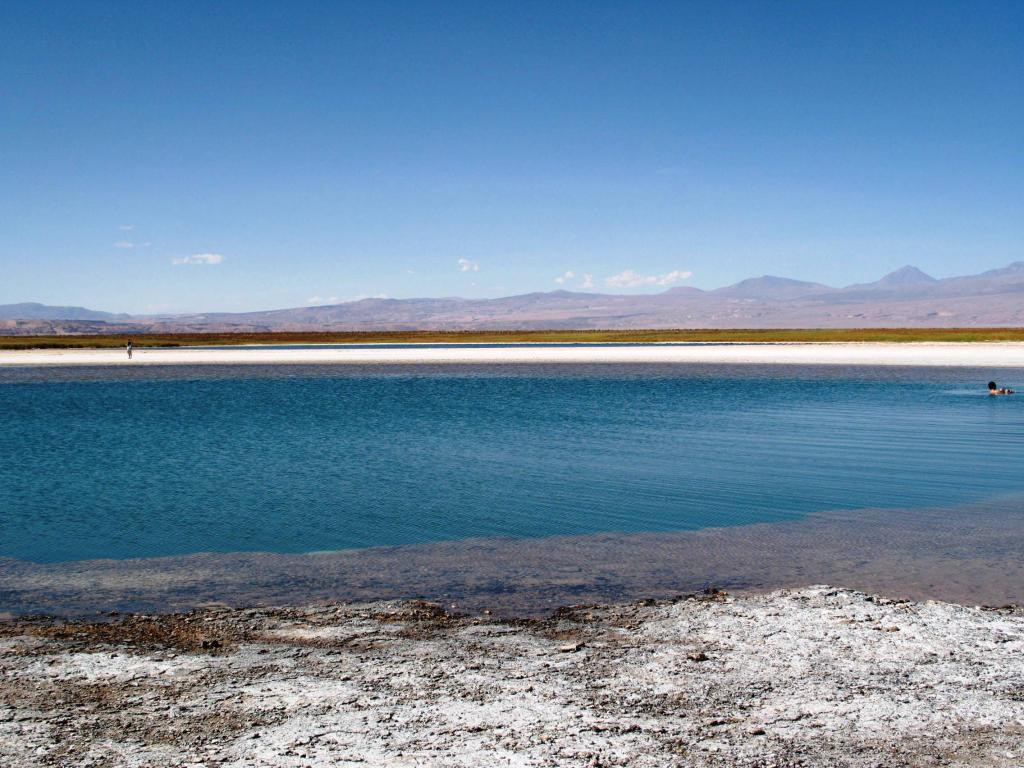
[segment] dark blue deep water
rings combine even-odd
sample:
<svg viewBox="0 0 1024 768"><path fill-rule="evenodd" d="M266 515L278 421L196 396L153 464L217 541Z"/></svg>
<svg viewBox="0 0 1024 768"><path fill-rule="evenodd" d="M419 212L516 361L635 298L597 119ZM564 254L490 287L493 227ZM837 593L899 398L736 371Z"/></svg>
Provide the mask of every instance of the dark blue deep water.
<svg viewBox="0 0 1024 768"><path fill-rule="evenodd" d="M958 370L663 366L443 367L213 367L195 368L0 370L0 556L47 562L229 551L301 552L494 536L531 537L611 531L670 531L783 520L825 510L950 505L1024 491L1024 395L993 399L982 393L991 372ZM1000 383L1024 385L1024 371L1000 372Z"/></svg>

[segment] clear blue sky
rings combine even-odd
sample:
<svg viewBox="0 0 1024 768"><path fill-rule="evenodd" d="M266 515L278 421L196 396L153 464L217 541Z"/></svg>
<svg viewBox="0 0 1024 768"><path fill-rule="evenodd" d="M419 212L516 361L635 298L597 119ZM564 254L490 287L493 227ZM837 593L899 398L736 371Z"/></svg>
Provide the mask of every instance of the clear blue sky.
<svg viewBox="0 0 1024 768"><path fill-rule="evenodd" d="M363 296L494 296L591 284L599 291L658 291L670 284L715 287L765 272L836 284L870 280L909 261L938 276L975 272L1024 258L1024 2L466 2L35 2L4 0L0 16L0 303L30 300L131 312L260 309Z"/></svg>

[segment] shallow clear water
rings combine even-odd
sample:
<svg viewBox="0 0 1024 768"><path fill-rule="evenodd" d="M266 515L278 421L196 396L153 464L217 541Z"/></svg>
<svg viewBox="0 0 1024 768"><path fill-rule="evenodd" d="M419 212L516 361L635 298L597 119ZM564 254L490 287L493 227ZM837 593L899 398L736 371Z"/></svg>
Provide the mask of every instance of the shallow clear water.
<svg viewBox="0 0 1024 768"><path fill-rule="evenodd" d="M876 507L912 508L973 502L1024 491L1024 397L990 398L982 392L989 373L962 369L881 369L713 366L558 366L541 367L259 366L72 370L8 369L0 373L0 556L45 562L235 551L304 552L497 536L536 537L606 532L677 531L794 519L819 511ZM1024 371L1002 371L999 383L1024 384Z"/></svg>

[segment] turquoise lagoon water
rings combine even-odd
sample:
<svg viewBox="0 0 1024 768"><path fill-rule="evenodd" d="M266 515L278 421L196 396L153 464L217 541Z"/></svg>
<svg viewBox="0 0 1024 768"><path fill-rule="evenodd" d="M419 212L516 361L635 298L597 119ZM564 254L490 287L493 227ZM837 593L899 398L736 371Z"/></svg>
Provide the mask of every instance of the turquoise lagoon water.
<svg viewBox="0 0 1024 768"><path fill-rule="evenodd" d="M304 552L488 537L530 538L607 532L680 531L795 519L814 512L885 507L911 508L974 502L1024 491L1024 396L990 399L982 390L989 378L1024 385L1024 372L956 369L868 369L823 367L561 365L555 366L229 366L68 369L0 369L0 556L47 563L94 558L131 558L206 552Z"/></svg>

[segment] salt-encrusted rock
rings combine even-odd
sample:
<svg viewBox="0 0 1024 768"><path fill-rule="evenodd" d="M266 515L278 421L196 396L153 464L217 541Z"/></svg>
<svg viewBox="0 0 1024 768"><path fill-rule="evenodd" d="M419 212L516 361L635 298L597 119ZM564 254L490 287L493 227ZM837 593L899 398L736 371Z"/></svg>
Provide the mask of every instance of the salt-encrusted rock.
<svg viewBox="0 0 1024 768"><path fill-rule="evenodd" d="M100 624L60 624L40 620L0 625L0 766L320 766L337 765L482 766L891 766L923 764L1013 766L1024 765L1024 611L889 600L842 589L815 587L758 596L695 595L692 599L564 609L547 621L502 622L488 617L453 617L433 606L413 602L234 611L220 607L184 615L155 617L119 616Z"/></svg>

